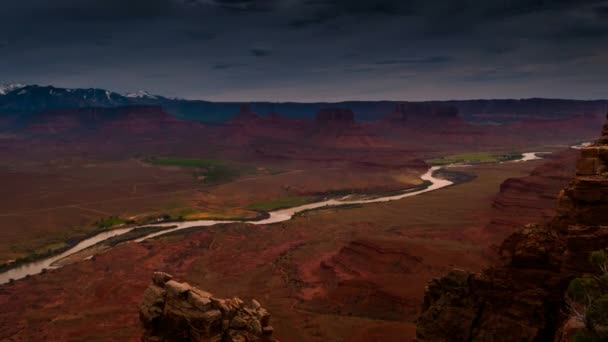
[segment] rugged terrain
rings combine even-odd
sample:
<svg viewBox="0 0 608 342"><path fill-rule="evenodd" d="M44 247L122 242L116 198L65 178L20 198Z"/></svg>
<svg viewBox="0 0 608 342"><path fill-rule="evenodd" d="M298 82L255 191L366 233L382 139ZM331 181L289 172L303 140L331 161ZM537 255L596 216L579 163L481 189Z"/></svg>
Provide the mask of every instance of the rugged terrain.
<svg viewBox="0 0 608 342"><path fill-rule="evenodd" d="M493 200L493 208L492 219L483 231L498 244L507 236L515 230L526 224L534 222L544 223L552 219L556 212L554 200L557 193L569 183L575 173L575 167L579 152L573 149L569 149L550 154L544 155L546 162L534 169L529 176L508 179L501 184L499 192Z"/></svg>
<svg viewBox="0 0 608 342"><path fill-rule="evenodd" d="M152 273L161 270L200 288L226 298L237 296L246 300L257 298L272 315L275 338L282 341L400 341L414 336L415 325L427 281L455 267L479 271L494 258L483 232L496 209L491 202L505 179L525 176L545 161L481 166L462 170L477 175L473 181L405 200L344 209L334 209L308 213L285 223L255 227L243 223L196 229L146 242L120 245L92 259L0 286L0 336L14 339L49 340L107 339L138 340L142 333L138 320L138 309ZM545 198L548 204L555 199ZM504 210L521 210L516 207Z"/></svg>
<svg viewBox="0 0 608 342"><path fill-rule="evenodd" d="M254 105L242 105L230 120L220 125L206 125L176 117L160 106L134 104L112 107L104 92L66 92L52 101L71 99L66 105L94 104L102 107L87 107L52 109L40 112L18 114L7 134L0 135L0 175L12 196L2 198L0 236L5 243L0 246L1 263L59 250L100 229L98 222L117 216L123 221L143 223L160 217L252 219L259 215L255 208L272 207L272 203L300 202L337 194L391 192L421 185L418 178L428 167L426 161L451 154L476 151L508 153L554 142L574 142L586 138L593 119L581 120L577 117L543 122L528 130L523 126L479 126L465 122L456 107L439 104L402 104L394 106L383 120L362 121L352 109L336 107L320 108L314 119L289 118L280 114L262 115L254 111ZM41 96L39 105L50 106L47 89L37 88L22 95L9 94L4 103L19 106L20 96ZM150 163L154 158L165 158L174 164ZM209 165L218 169L209 176ZM195 168L187 164L196 159Z"/></svg>
<svg viewBox="0 0 608 342"><path fill-rule="evenodd" d="M552 341L568 317L564 294L570 280L587 272L594 271L588 260L590 252L605 248L608 244L608 144L608 124L605 124L601 137L595 144L582 149L576 165L576 177L559 194L556 215L547 223L526 226L509 236L500 247L502 259L500 263L477 274L461 271L455 271L442 278L434 279L427 289L422 313L418 321L417 337L419 341L469 340L484 341Z"/></svg>
<svg viewBox="0 0 608 342"><path fill-rule="evenodd" d="M353 111L360 120L379 120L393 116L397 112L407 112L417 115L421 108L446 107L456 108L466 121L476 123L508 123L539 119L544 120L566 119L576 115L590 114L594 115L604 113L607 101L584 101L534 98L517 100L478 100L411 102L385 101L354 101L331 104L323 103L279 103L255 102L251 104L252 110L265 116L276 112L291 119L312 119L318 111L328 107L347 108ZM239 111L240 103L228 103L166 98L162 96L144 93L123 95L104 89L67 89L50 86L26 85L15 85L4 89L0 96L0 113L10 116L29 116L36 113L58 109L86 107L112 107L130 105L147 105L160 106L173 115L182 118L216 125L228 121ZM395 111L396 106L403 108Z"/></svg>
<svg viewBox="0 0 608 342"><path fill-rule="evenodd" d="M408 103L305 105L229 104L189 103L153 97L125 98L96 90L73 91L30 87L21 95L10 93L0 99L3 132L0 136L0 175L10 194L0 200L0 261L45 255L64 248L95 232L135 223L212 218L245 220L259 217L260 212L335 196L389 193L422 185L419 177L435 158L480 152L499 155L536 150L559 152L542 161L454 168L468 182L404 200L305 213L288 222L257 227L243 223L195 228L141 243L123 243L91 259L0 286L0 339L59 340L137 340L143 333L137 321L138 308L152 272L165 271L186 282L224 297L258 298L273 315L274 336L283 341L336 340L363 341L412 339L427 282L455 267L479 272L498 257L492 247L516 227L551 217L556 194L568 179L573 156L566 145L589 138L596 121L596 103L557 103L555 116L543 111L534 116L529 105L512 115L530 120L507 120L500 126L472 124L457 103ZM222 109L221 120L212 124L175 114L173 106ZM578 109L566 114L572 104Z"/></svg>

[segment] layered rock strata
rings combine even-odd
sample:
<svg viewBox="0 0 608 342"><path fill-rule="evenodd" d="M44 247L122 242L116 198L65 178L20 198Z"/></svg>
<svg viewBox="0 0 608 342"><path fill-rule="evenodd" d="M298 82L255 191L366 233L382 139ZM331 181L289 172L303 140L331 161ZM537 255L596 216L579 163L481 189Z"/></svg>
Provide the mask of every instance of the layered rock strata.
<svg viewBox="0 0 608 342"><path fill-rule="evenodd" d="M417 341L551 341L562 336L563 326L568 324L568 314L564 300L564 293L571 279L582 274L593 270L587 260L590 252L608 247L608 124L603 129L602 136L596 143L582 150L577 165L576 177L558 196L557 214L549 223L541 225L529 225L509 236L500 247L501 263L478 274L455 270L443 278L433 280L427 288L421 315L418 320Z"/></svg>

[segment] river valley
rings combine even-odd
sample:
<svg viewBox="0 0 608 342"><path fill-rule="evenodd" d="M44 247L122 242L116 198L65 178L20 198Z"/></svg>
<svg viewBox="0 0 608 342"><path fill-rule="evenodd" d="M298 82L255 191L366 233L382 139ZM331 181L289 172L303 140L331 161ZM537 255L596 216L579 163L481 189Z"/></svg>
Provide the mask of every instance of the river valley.
<svg viewBox="0 0 608 342"><path fill-rule="evenodd" d="M247 222L254 225L267 225L287 221L293 218L296 214L315 209L352 205L359 205L393 201L415 196L447 187L453 185L454 181L437 177L438 171L454 167L467 165L449 165L441 167L437 166L432 167L419 178L429 185L421 188L405 190L401 193L381 197L357 199L350 199L350 196L322 201L269 212L267 218L260 220ZM0 285L12 280L16 280L43 272L44 270L60 267L59 261L94 246L107 240L146 227L151 227L149 225L115 229L100 233L79 243L65 252L40 260L18 266L0 274ZM132 240L137 243L169 233L194 227L203 227L237 222L228 220L194 220L183 222L171 222L154 224L155 227L167 227L167 229L154 232ZM523 162L541 159L542 152L528 152L522 154L522 158L509 162Z"/></svg>

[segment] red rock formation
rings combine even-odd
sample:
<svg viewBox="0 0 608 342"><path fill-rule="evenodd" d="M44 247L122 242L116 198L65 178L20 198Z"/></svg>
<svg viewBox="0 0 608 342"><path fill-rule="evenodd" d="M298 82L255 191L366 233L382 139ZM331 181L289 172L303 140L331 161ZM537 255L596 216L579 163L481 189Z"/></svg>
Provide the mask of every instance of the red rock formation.
<svg viewBox="0 0 608 342"><path fill-rule="evenodd" d="M569 183L575 173L575 164L578 154L576 150L569 149L562 152L551 154L544 157L547 161L535 168L529 176L507 179L501 184L499 193L495 197L492 204L492 220L484 229L484 234L494 242L499 243L507 236L525 224L532 222L546 223L556 215L555 203L560 190Z"/></svg>
<svg viewBox="0 0 608 342"><path fill-rule="evenodd" d="M414 103L402 103L397 105L393 113L388 116L389 121L402 122L407 122L413 124L433 123L438 124L451 124L462 123L457 107L436 104Z"/></svg>
<svg viewBox="0 0 608 342"><path fill-rule="evenodd" d="M236 123L250 121L259 119L260 117L258 114L252 111L249 104L242 104L239 113L236 114L231 121L232 124Z"/></svg>
<svg viewBox="0 0 608 342"><path fill-rule="evenodd" d="M564 294L570 279L592 270L587 260L589 252L608 247L608 124L596 144L582 150L577 166L577 176L559 195L557 214L551 222L543 225L529 225L508 237L500 248L502 263L477 274L455 271L443 278L433 280L427 289L421 315L418 322L417 341L552 341L561 325L567 321L564 299Z"/></svg>
<svg viewBox="0 0 608 342"><path fill-rule="evenodd" d="M316 271L318 278L315 284L302 291L302 298L307 301L302 303L302 307L311 310L332 314L340 314L380 319L405 321L415 319L419 303L420 293L415 293L409 288L398 284L415 282L418 277L428 274L429 267L423 263L421 258L410 254L407 249L397 244L393 245L385 241L355 240L345 246L336 254L326 260L321 261L319 267Z"/></svg>
<svg viewBox="0 0 608 342"><path fill-rule="evenodd" d="M355 120L353 111L349 109L333 108L326 108L318 111L316 115L316 122L322 124L349 124L354 123Z"/></svg>
<svg viewBox="0 0 608 342"><path fill-rule="evenodd" d="M246 341L275 341L271 338L274 329L269 325L270 315L255 299L250 305L245 305L243 301L237 298L229 299L222 299L214 298L211 294L193 287L186 283L180 283L172 280L172 276L162 272L156 272L153 276L153 282L145 292L143 302L140 307L140 319L145 330L141 340L145 342L172 341L190 341L194 342L211 341L225 341L229 342Z"/></svg>
<svg viewBox="0 0 608 342"><path fill-rule="evenodd" d="M79 134L99 131L106 134L121 133L127 133L136 134L160 132L179 129L183 130L201 128L202 124L181 120L167 113L160 106L150 106L138 105L107 108L96 107L55 110L36 114L27 128L27 132L37 134L75 133Z"/></svg>

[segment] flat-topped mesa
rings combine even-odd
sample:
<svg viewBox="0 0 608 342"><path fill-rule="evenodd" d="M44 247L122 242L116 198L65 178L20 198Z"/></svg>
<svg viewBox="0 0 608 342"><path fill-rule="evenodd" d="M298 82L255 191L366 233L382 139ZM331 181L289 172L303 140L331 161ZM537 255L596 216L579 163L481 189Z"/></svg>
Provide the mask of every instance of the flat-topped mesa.
<svg viewBox="0 0 608 342"><path fill-rule="evenodd" d="M353 111L349 109L339 108L325 108L318 111L316 115L316 122L322 124L352 124L355 120L355 116Z"/></svg>
<svg viewBox="0 0 608 342"><path fill-rule="evenodd" d="M451 106L441 104L421 103L410 103L409 102L397 104L393 112L388 117L389 121L400 122L408 122L416 124L425 123L460 123L461 120L458 108Z"/></svg>
<svg viewBox="0 0 608 342"><path fill-rule="evenodd" d="M161 106L145 105L128 105L115 107L91 107L56 109L32 115L25 120L25 131L31 134L83 134L90 137L92 133L99 132L106 134L126 134L130 135L141 134L166 134L166 130L177 130L185 132L202 128L201 124L180 119L164 111Z"/></svg>
<svg viewBox="0 0 608 342"><path fill-rule="evenodd" d="M260 118L260 115L251 110L251 106L246 103L242 103L244 104L241 104L239 113L235 114L231 121L234 122L241 122L245 121L256 120Z"/></svg>
<svg viewBox="0 0 608 342"><path fill-rule="evenodd" d="M155 272L152 279L152 283L145 291L143 301L140 307L140 317L144 330L141 342L168 342L189 341L196 342L209 341L224 342L257 341L264 342L277 341L272 338L273 329L270 325L270 314L257 301L253 300L247 305L241 300L237 298L227 299L220 299L213 297L210 293L200 290L185 283L180 283L172 280L172 276L162 272Z"/></svg>

